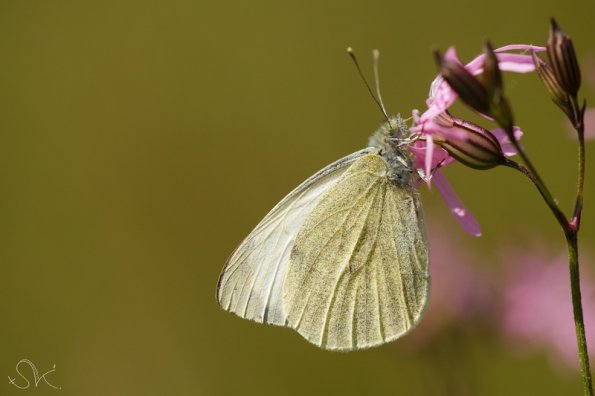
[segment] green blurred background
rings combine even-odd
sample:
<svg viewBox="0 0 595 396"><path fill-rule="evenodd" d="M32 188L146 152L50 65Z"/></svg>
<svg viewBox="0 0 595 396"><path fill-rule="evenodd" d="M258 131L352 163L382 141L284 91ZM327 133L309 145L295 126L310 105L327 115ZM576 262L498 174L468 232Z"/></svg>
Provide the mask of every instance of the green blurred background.
<svg viewBox="0 0 595 396"><path fill-rule="evenodd" d="M449 394L434 373L432 353L407 350L408 337L378 349L347 354L318 351L291 330L255 324L220 310L215 300L215 283L227 256L269 209L291 189L321 167L362 147L382 119L344 50L353 45L366 73L371 72L370 49L380 48L383 97L390 112L409 114L412 108L422 108L436 69L430 51L455 45L464 61L478 53L486 37L497 46L512 43L544 44L550 15L555 17L574 40L581 60L595 55L592 1L491 2L303 1L208 2L204 1L3 1L0 8L0 270L0 395L113 395L432 394ZM446 171L450 181L483 227L484 237L472 239L460 229L435 191L422 191L429 224L440 222L459 242L453 249L475 251L478 267L499 267L498 252L536 238L561 253L564 247L560 230L528 182L508 169L477 172L457 165ZM542 352L518 357L489 329L469 332L446 356L447 363L469 386L468 394L580 394L581 384L577 371L555 372ZM508 76L505 84L519 123L525 131L524 145L565 209L570 207L575 183L575 142L565 133L563 120L535 76ZM20 358L30 358L42 373L57 365L49 380L63 389L55 391L41 382L38 387L20 391L7 382ZM595 233L593 168L589 166L582 246L594 245ZM593 103L595 91L586 89L581 92ZM594 145L587 147L588 158L595 158Z"/></svg>

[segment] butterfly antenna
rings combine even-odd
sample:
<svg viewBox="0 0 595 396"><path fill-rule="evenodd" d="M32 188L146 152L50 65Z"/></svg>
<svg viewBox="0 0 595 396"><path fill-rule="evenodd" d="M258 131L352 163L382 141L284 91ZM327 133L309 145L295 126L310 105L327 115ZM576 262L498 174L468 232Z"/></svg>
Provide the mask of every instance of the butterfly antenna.
<svg viewBox="0 0 595 396"><path fill-rule="evenodd" d="M382 99L380 90L379 69L379 61L380 51L374 48L373 53L373 67L375 82L376 92L379 104L384 115L388 120L388 115Z"/></svg>
<svg viewBox="0 0 595 396"><path fill-rule="evenodd" d="M386 119L390 124L390 120L386 112L382 103L374 94L363 73L358 62L354 52L352 48L348 46L347 50L348 54L353 61L359 74L363 81L368 91L377 105L378 105Z"/></svg>

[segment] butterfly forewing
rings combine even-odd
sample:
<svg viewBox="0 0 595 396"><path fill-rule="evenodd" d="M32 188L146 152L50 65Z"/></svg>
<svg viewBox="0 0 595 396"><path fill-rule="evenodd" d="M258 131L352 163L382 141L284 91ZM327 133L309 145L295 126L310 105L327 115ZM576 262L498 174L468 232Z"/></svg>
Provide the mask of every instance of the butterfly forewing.
<svg viewBox="0 0 595 396"><path fill-rule="evenodd" d="M395 184L388 179L386 162L379 155L369 154L357 160L319 200L302 226L294 242L283 288L283 303L289 325L311 342L326 349L349 350L371 347L393 340L405 334L417 324L426 305L429 285L427 240L417 193L412 186Z"/></svg>
<svg viewBox="0 0 595 396"><path fill-rule="evenodd" d="M247 319L279 325L286 325L286 315L282 303L282 288L295 238L310 213L320 199L341 177L354 161L370 153L378 152L378 149L368 148L352 154L339 160L323 169L308 179L289 194L278 204L274 207L230 256L219 279L217 297L220 305L225 309Z"/></svg>

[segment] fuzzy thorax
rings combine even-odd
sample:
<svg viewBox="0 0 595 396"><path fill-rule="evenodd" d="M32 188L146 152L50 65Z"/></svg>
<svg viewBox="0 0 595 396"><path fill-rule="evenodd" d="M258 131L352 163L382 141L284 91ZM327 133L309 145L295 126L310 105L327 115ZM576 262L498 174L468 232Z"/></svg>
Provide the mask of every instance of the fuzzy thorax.
<svg viewBox="0 0 595 396"><path fill-rule="evenodd" d="M395 183L401 185L411 185L413 170L413 157L408 148L410 137L409 129L401 117L399 115L392 116L377 129L372 135L369 140L369 146L376 147L381 149L380 154L387 164L389 169L389 173L388 177Z"/></svg>

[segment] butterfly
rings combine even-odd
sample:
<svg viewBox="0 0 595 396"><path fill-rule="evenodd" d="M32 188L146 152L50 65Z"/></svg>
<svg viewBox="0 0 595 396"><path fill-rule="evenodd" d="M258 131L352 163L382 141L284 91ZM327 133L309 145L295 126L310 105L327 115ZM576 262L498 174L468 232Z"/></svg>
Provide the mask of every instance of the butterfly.
<svg viewBox="0 0 595 396"><path fill-rule="evenodd" d="M217 284L217 300L222 308L248 320L293 328L308 341L324 349L346 351L375 347L402 337L419 323L428 301L430 280L427 236L419 194L415 186L417 180L412 156L407 147L409 132L405 123L398 115L388 118L371 137L368 147L342 158L319 171L293 190L270 211L229 257Z"/></svg>

